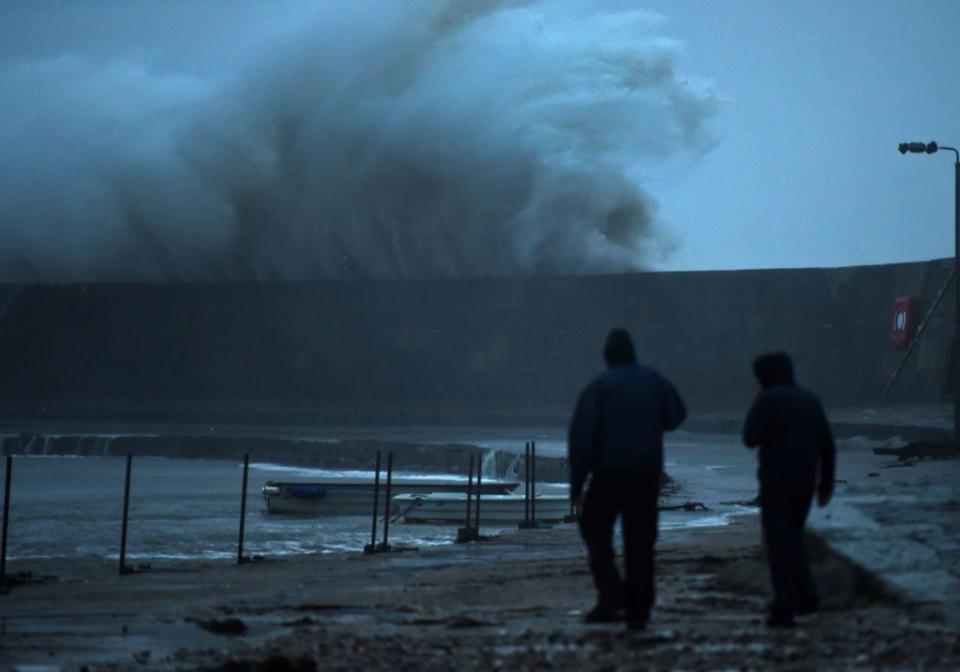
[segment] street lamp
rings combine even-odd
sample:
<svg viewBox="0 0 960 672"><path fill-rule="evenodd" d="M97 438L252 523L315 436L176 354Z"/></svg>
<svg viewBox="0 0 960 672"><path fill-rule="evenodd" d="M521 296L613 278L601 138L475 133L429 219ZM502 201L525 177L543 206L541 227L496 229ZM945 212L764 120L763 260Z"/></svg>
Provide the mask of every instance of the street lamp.
<svg viewBox="0 0 960 672"><path fill-rule="evenodd" d="M955 153L955 215L954 219L955 247L954 263L955 279L954 337L949 364L955 368L950 372L954 384L953 421L953 439L960 439L960 382L957 378L958 368L958 350L960 335L960 150L954 147L940 146L935 142L926 143L918 142L900 143L898 147L901 154L916 153L933 154L940 150L951 151Z"/></svg>

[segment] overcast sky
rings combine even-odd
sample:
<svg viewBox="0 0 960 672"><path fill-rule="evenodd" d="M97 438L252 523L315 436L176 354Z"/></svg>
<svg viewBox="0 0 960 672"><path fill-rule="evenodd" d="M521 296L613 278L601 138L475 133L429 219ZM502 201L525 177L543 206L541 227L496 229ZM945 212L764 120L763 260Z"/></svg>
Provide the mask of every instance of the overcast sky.
<svg viewBox="0 0 960 672"><path fill-rule="evenodd" d="M672 47L679 84L690 83L705 96L697 139L664 152L661 161L640 160L626 171L656 203L657 229L669 243L644 263L664 270L796 266L829 266L928 259L953 255L953 153L900 156L898 142L935 139L942 144L960 146L960 3L955 0L895 1L842 0L762 1L653 0L618 4L623 7L648 9L660 15L656 34L680 42ZM266 45L296 34L316 5L309 3L224 2L146 2L127 0L6 1L0 8L0 67L70 56L96 64L140 62L173 78L163 95L201 98L200 89L231 81L239 70L256 67ZM672 99L673 82L658 90ZM555 265L529 266L532 270L559 268ZM8 162L0 177L12 178ZM572 270L597 270L593 265Z"/></svg>
<svg viewBox="0 0 960 672"><path fill-rule="evenodd" d="M960 1L831 0L705 2L672 0L645 4L670 17L665 31L688 43L680 62L684 69L714 79L722 96L718 121L721 143L686 173L666 176L649 187L662 203L661 215L682 233L682 242L668 265L675 268L718 268L841 265L927 259L953 255L953 153L901 156L896 150L899 141L936 140L945 145L960 146Z"/></svg>

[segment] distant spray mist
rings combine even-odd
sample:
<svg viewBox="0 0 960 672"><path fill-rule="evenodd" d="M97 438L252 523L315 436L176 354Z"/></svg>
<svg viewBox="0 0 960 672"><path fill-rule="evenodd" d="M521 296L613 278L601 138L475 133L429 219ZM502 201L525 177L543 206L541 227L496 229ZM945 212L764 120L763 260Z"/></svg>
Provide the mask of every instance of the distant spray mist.
<svg viewBox="0 0 960 672"><path fill-rule="evenodd" d="M641 172L680 152L699 152L711 145L705 125L716 107L708 89L680 79L674 68L678 44L659 36L659 18L643 11L610 9L605 3L551 2L468 3L416 0L399 3L322 3L295 36L266 46L229 77L217 79L161 70L127 60L90 59L68 54L53 59L6 62L0 73L0 280L198 280L500 276L637 270L662 256L671 244L655 222L655 203L639 184Z"/></svg>

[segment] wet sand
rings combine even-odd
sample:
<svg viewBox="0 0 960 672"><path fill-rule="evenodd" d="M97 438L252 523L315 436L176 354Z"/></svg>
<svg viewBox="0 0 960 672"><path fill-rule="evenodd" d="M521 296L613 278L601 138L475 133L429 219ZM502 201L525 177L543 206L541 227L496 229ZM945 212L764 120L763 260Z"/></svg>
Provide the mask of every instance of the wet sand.
<svg viewBox="0 0 960 672"><path fill-rule="evenodd" d="M41 664L72 669L305 669L771 669L947 669L960 666L960 643L955 626L927 613L919 614L879 590L847 563L815 542L815 570L826 602L820 615L791 631L769 631L762 621L767 579L758 548L759 532L755 516L742 516L728 526L665 534L658 551L658 603L647 631L635 634L618 625L582 625L582 612L593 604L593 591L577 533L573 526L514 532L492 541L372 556L353 554L234 565L184 565L118 578L112 565L36 566L39 571L58 571L58 582L17 587L2 599L0 659L5 665Z"/></svg>
<svg viewBox="0 0 960 672"><path fill-rule="evenodd" d="M960 669L960 613L950 607L957 574L955 510L960 490L960 461L920 461L904 469L872 452L872 443L855 441L841 443L836 502L812 516L814 567L825 610L792 631L768 631L762 621L769 588L756 514L721 504L754 493L752 454L719 440L696 439L667 450L682 483L682 498L696 498L732 515L729 526L663 529L658 547L658 602L647 632L629 633L620 625L586 626L580 620L595 598L581 543L574 526L509 532L491 541L369 556L347 553L268 560L240 566L222 561L157 564L148 572L118 578L115 563L100 560L16 562L14 569L58 577L56 581L18 586L0 598L0 670L29 664L71 669L351 670L356 669L786 669Z"/></svg>

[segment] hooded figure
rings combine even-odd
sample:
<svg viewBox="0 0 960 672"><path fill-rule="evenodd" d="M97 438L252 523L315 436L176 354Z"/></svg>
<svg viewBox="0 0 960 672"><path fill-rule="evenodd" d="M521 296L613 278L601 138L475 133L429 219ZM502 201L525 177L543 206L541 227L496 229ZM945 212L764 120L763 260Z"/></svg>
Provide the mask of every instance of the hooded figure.
<svg viewBox="0 0 960 672"><path fill-rule="evenodd" d="M756 358L753 364L754 373L763 389L769 389L781 385L793 385L795 381L792 362L786 353L776 352L762 355Z"/></svg>
<svg viewBox="0 0 960 672"><path fill-rule="evenodd" d="M657 532L657 506L663 462L663 433L679 426L687 416L685 406L672 384L656 370L637 363L632 339L624 329L614 329L608 334L603 352L608 367L580 394L569 430L568 439L571 497L580 502L585 481L590 478L589 488L582 500L580 530L588 549L590 566L598 593L598 604L584 617L588 623L624 620L631 629L645 628L655 597L653 553ZM622 518L625 558L625 581L616 568L612 540L613 529L618 515Z"/></svg>
<svg viewBox="0 0 960 672"><path fill-rule="evenodd" d="M803 529L816 490L820 507L826 505L832 495L835 467L835 447L830 427L819 398L795 383L792 362L787 354L779 352L760 355L752 365L761 388L748 414L743 431L743 441L749 447L758 447L761 515L771 579L775 597L766 623L773 627L794 625L794 616L813 613L820 607L803 541Z"/></svg>

